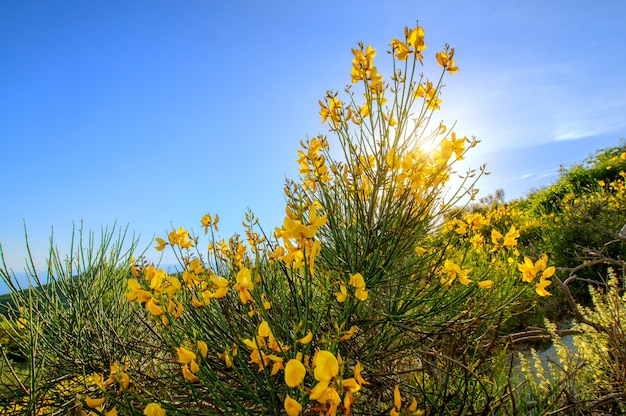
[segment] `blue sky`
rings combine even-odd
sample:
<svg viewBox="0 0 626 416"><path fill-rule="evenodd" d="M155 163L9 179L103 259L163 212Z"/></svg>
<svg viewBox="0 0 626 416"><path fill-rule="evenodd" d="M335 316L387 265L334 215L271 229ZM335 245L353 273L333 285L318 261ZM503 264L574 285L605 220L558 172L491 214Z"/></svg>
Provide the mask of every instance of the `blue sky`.
<svg viewBox="0 0 626 416"><path fill-rule="evenodd" d="M626 133L626 82L623 19L626 3L622 1L386 1L238 1L220 2L184 0L42 1L0 1L0 119L2 202L0 209L0 240L7 265L18 272L25 266L24 220L38 268L44 264L52 227L61 253L67 250L73 223L98 231L103 226L129 226L146 246L153 236L164 236L172 225L200 230L199 221L204 213L219 213L222 236L244 231L239 223L250 206L268 232L282 222L284 203L282 188L285 177L296 177L298 140L328 131L320 122L318 101L328 89L342 90L350 81L351 49L360 41L378 48L381 65L389 42L418 20L426 33L427 61L447 43L454 47L460 72L447 78L439 117L448 123L457 122L457 132L483 140L467 160L474 168L485 162L492 173L479 183L482 195L502 187L510 200L555 180L559 166L581 160L595 150L616 144ZM426 72L434 79L439 72Z"/></svg>

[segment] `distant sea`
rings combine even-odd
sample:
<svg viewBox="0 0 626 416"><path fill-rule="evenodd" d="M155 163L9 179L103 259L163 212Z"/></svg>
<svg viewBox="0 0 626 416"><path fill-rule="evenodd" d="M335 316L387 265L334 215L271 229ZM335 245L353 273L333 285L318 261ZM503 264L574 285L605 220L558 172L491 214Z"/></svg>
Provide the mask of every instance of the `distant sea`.
<svg viewBox="0 0 626 416"><path fill-rule="evenodd" d="M27 276L25 272L15 272L13 281L15 285L19 284L22 289L28 287L28 281ZM10 292L9 286L7 286L6 282L2 279L0 279L0 295L7 294ZM47 272L38 272L39 279L44 283L47 283Z"/></svg>
<svg viewBox="0 0 626 416"><path fill-rule="evenodd" d="M19 272L14 272L14 282L18 282L22 289L27 288L29 284L28 281L27 274L23 271ZM163 269L169 273L175 273L180 269L180 265L174 264L162 264L158 267ZM10 291L9 287L3 279L0 279L0 295L8 294ZM48 277L46 271L38 271L38 275L40 280L44 284L48 283Z"/></svg>

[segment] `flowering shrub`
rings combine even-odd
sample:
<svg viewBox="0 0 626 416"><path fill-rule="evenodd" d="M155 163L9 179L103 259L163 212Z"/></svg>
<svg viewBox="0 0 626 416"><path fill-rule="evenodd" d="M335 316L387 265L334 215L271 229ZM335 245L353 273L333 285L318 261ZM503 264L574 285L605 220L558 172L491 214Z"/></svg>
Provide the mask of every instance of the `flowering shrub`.
<svg viewBox="0 0 626 416"><path fill-rule="evenodd" d="M156 250L173 250L182 269L174 274L116 251L87 268L90 278L73 279L72 260L57 281L67 296L78 285L81 295L68 299L43 291L35 304L21 296L30 342L24 349L28 362L28 383L16 372L12 381L20 387L8 399L32 414L49 414L52 408L84 414L318 414L327 415L359 413L418 414L492 412L508 407L506 367L498 331L510 316L509 307L528 291L547 297L553 270L545 256L522 259L518 248L519 230L513 223L505 228L479 213L449 220L451 209L477 193L474 184L482 172L468 171L456 190L448 184L457 164L478 141L461 136L442 123L432 125L432 115L440 108L443 77L458 72L453 49L448 46L434 55L442 71L436 83L419 74L426 47L423 28L415 26L390 43L393 74L386 80L375 65L376 49L362 44L352 51L351 83L343 94L330 90L320 102L320 117L331 133L304 140L298 158L300 177L285 184L286 205L284 223L268 235L252 212L245 214L244 236L218 237L219 216L207 214L200 219L204 237L182 227L156 239ZM53 393L68 381L67 395ZM53 346L57 334L64 333L64 341ZM43 307L52 298L55 308Z"/></svg>

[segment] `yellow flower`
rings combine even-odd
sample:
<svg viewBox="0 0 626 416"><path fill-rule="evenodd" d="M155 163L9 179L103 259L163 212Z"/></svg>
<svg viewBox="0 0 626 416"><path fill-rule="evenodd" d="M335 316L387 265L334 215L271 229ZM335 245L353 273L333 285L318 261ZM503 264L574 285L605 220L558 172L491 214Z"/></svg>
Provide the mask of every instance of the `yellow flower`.
<svg viewBox="0 0 626 416"><path fill-rule="evenodd" d="M196 375L191 372L188 366L188 364L186 364L182 367L182 371L184 378L188 380L188 381L195 382L199 381L199 379ZM193 361L194 363L196 362L194 361Z"/></svg>
<svg viewBox="0 0 626 416"><path fill-rule="evenodd" d="M243 304L249 303L252 297L249 291L254 289L254 284L252 280L251 274L249 269L244 267L238 273L236 277L237 282L234 287L235 290L239 291L240 298Z"/></svg>
<svg viewBox="0 0 626 416"><path fill-rule="evenodd" d="M298 340L299 343L304 345L308 344L312 341L313 337L313 335L311 331L309 330L307 334L305 336Z"/></svg>
<svg viewBox="0 0 626 416"><path fill-rule="evenodd" d="M201 340L197 342L197 348L203 358L206 358L208 353L208 348L207 343Z"/></svg>
<svg viewBox="0 0 626 416"><path fill-rule="evenodd" d="M392 48L397 59L402 61L406 60L408 56L412 51L411 51L406 43L401 41L397 39L393 39L391 43Z"/></svg>
<svg viewBox="0 0 626 416"><path fill-rule="evenodd" d="M468 224L467 224L463 221L455 217L454 222L457 227L455 230L456 233L460 235L462 235L466 233Z"/></svg>
<svg viewBox="0 0 626 416"><path fill-rule="evenodd" d="M290 387L296 387L300 385L304 379L306 374L306 370L303 364L299 361L295 359L291 359L287 362L284 373L285 383Z"/></svg>
<svg viewBox="0 0 626 416"><path fill-rule="evenodd" d="M355 378L348 378L350 379L346 379L342 380L342 386L343 390L349 392L354 393L359 391L361 387L358 383Z"/></svg>
<svg viewBox="0 0 626 416"><path fill-rule="evenodd" d="M355 298L359 299L359 300L363 301L367 300L368 296L368 292L365 288L365 284L363 276L359 273L354 274L350 276L349 284L355 287L356 291L355 292Z"/></svg>
<svg viewBox="0 0 626 416"><path fill-rule="evenodd" d="M441 51L436 54L436 58L439 65L443 67L447 71L453 74L457 72L459 68L455 66L455 60L453 59L454 53L454 48L450 48L449 54L445 51Z"/></svg>
<svg viewBox="0 0 626 416"><path fill-rule="evenodd" d="M365 288L365 284L363 276L359 273L354 274L350 276L349 284L354 286L356 288Z"/></svg>
<svg viewBox="0 0 626 416"><path fill-rule="evenodd" d="M181 227L177 231L173 231L168 234L170 244L179 246L182 248L189 248L193 247L193 242L189 240L188 241L189 233Z"/></svg>
<svg viewBox="0 0 626 416"><path fill-rule="evenodd" d="M314 359L314 376L316 380L329 382L332 378L336 376L339 370L338 362L335 356L329 351L324 350L320 350L315 354Z"/></svg>
<svg viewBox="0 0 626 416"><path fill-rule="evenodd" d="M329 97L328 102L328 107L323 102L319 101L321 107L320 111L320 115L322 119L322 125L326 122L329 117L333 125L337 125L341 119L340 115L343 105L341 101L336 97Z"/></svg>
<svg viewBox="0 0 626 416"><path fill-rule="evenodd" d="M484 223L484 217L480 212L476 213L470 214L465 217L465 221L466 221L468 225L471 225L471 227L476 229L482 227Z"/></svg>
<svg viewBox="0 0 626 416"><path fill-rule="evenodd" d="M163 309L159 306L158 305L158 301L154 299L150 299L146 304L146 308L152 315L157 316L163 315L164 313Z"/></svg>
<svg viewBox="0 0 626 416"><path fill-rule="evenodd" d="M284 408L288 416L299 416L302 410L302 406L299 402L292 398L287 394L287 395L284 402Z"/></svg>
<svg viewBox="0 0 626 416"><path fill-rule="evenodd" d="M533 263L531 259L527 257L524 258L524 263L518 263L518 270L523 273L522 281L527 282L532 282L535 278L539 272L542 272L540 277L542 281L554 275L556 268L553 266L547 268L548 256L544 254L540 259Z"/></svg>
<svg viewBox="0 0 626 416"><path fill-rule="evenodd" d="M536 284L536 293L540 296L544 297L548 296L552 295L544 289L551 284L551 281L547 280L541 280L540 282Z"/></svg>
<svg viewBox="0 0 626 416"><path fill-rule="evenodd" d="M355 298L359 300L364 301L368 299L368 291L364 289L358 288L357 288L355 292Z"/></svg>
<svg viewBox="0 0 626 416"><path fill-rule="evenodd" d="M209 227L213 227L215 231L219 231L217 225L219 221L219 215L218 217L217 213L213 219L210 214L205 214L201 219L201 224L204 229L204 233L206 234L208 233L208 229Z"/></svg>
<svg viewBox="0 0 626 416"><path fill-rule="evenodd" d="M357 326L351 326L351 328L342 335L340 339L341 341L345 341L350 339L354 336L355 332L356 334Z"/></svg>
<svg viewBox="0 0 626 416"><path fill-rule="evenodd" d="M232 348L232 350L228 348L222 353L218 354L218 358L224 360L225 363L228 368L232 368L233 364L232 359L233 358L237 356L237 346L235 343Z"/></svg>
<svg viewBox="0 0 626 416"><path fill-rule="evenodd" d="M191 351L190 351L183 347L178 347L177 352L179 359L179 363L182 364L187 364L196 359L196 354Z"/></svg>
<svg viewBox="0 0 626 416"><path fill-rule="evenodd" d="M122 388L128 388L130 383L130 379L127 373L125 372L128 367L128 364L121 366L119 362L116 362L110 365L110 372L109 377L105 383L106 387L116 382L120 384L120 392Z"/></svg>
<svg viewBox="0 0 626 416"><path fill-rule="evenodd" d="M145 407L143 412L145 416L165 416L166 414L166 410L161 408L160 404L154 403L150 403Z"/></svg>
<svg viewBox="0 0 626 416"><path fill-rule="evenodd" d="M546 279L553 276L556 270L557 269L553 266L549 266L551 267L548 267L542 272L541 279Z"/></svg>
<svg viewBox="0 0 626 416"><path fill-rule="evenodd" d="M309 393L309 397L311 400L315 400L321 403L326 403L330 398L329 390L333 390L329 385L329 381L319 381L313 388Z"/></svg>
<svg viewBox="0 0 626 416"><path fill-rule="evenodd" d="M396 385L394 391L394 407L399 411L401 407L401 397L399 387L400 386Z"/></svg>
<svg viewBox="0 0 626 416"><path fill-rule="evenodd" d="M273 354L269 354L268 357L273 363L271 374L272 376L277 374L279 370L283 369L283 365L284 359Z"/></svg>
<svg viewBox="0 0 626 416"><path fill-rule="evenodd" d="M459 281L464 285L468 284L472 281L466 277L471 271L471 269L462 269L456 264L449 260L445 260L443 266L442 271L446 276L441 278L441 284L449 287L456 278L459 278Z"/></svg>
<svg viewBox="0 0 626 416"><path fill-rule="evenodd" d="M487 289L491 288L493 285L493 281L491 280L486 280L477 283L479 288Z"/></svg>
<svg viewBox="0 0 626 416"><path fill-rule="evenodd" d="M492 229L491 234L492 244L493 242L494 246L491 251L493 252L497 251L500 247L500 240L504 238L504 237L498 230L494 229Z"/></svg>
<svg viewBox="0 0 626 416"><path fill-rule="evenodd" d="M363 365L359 362L357 360L355 367L353 371L354 375L354 377L360 385L370 384L368 383L370 382L365 381L362 376L361 373L363 370Z"/></svg>
<svg viewBox="0 0 626 416"><path fill-rule="evenodd" d="M223 277L213 274L210 278L211 281L216 288L216 290L210 294L210 298L218 299L222 298L226 295L228 291L229 281Z"/></svg>
<svg viewBox="0 0 626 416"><path fill-rule="evenodd" d="M345 285L341 285L340 288L340 292L335 292L334 294L337 299L338 303L339 301L340 303L345 301L347 297L347 289Z"/></svg>
<svg viewBox="0 0 626 416"><path fill-rule="evenodd" d="M517 244L517 240L520 236L520 234L518 230L513 226L512 225L510 229L504 237L503 246L506 247L515 247Z"/></svg>
<svg viewBox="0 0 626 416"><path fill-rule="evenodd" d="M265 293L264 292L261 296L262 303L265 310L269 310L271 307L271 301L268 301Z"/></svg>
<svg viewBox="0 0 626 416"><path fill-rule="evenodd" d="M89 397L91 396L86 396L85 398L85 402L87 406L91 408L95 408L100 406L105 402L106 398L99 398L97 399Z"/></svg>
<svg viewBox="0 0 626 416"><path fill-rule="evenodd" d="M154 247L157 251L162 251L168 243L164 240L160 238L157 237L156 240L158 244L158 245Z"/></svg>
<svg viewBox="0 0 626 416"><path fill-rule="evenodd" d="M272 334L271 330L267 321L263 320L259 325L257 332L259 336L266 337L270 337Z"/></svg>
<svg viewBox="0 0 626 416"><path fill-rule="evenodd" d="M427 250L421 247L416 247L415 250L415 252L418 256L421 255L425 254L427 251Z"/></svg>
<svg viewBox="0 0 626 416"><path fill-rule="evenodd" d="M147 291L142 288L139 282L135 279L129 279L127 283L129 291L123 295L130 301L136 300L140 304L147 302L152 298L152 295Z"/></svg>
<svg viewBox="0 0 626 416"><path fill-rule="evenodd" d="M409 32L407 27L405 30L405 35L407 39L408 44L409 44L415 49L420 52L425 50L426 46L424 42L425 34L423 27L417 26Z"/></svg>

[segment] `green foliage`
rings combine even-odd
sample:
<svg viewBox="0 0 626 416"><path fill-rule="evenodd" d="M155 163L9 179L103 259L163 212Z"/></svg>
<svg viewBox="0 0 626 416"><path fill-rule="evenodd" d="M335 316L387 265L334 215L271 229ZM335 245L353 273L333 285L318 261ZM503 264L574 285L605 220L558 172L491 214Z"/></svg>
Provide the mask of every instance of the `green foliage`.
<svg viewBox="0 0 626 416"><path fill-rule="evenodd" d="M524 199L513 204L540 225L540 232L530 240L539 252L547 252L563 268L568 269L576 266L581 262L596 258L595 253L610 258L618 258L626 256L623 246L606 243L617 239L618 233L626 223L624 215L626 208L624 185L626 166L626 144L599 151L593 156L563 172L555 184L530 195ZM603 272L603 265L581 269L579 277L596 281ZM579 285L577 289L583 297L587 292L584 285Z"/></svg>
<svg viewBox="0 0 626 416"><path fill-rule="evenodd" d="M613 147L602 149L578 163L570 167L561 166L559 178L551 185L533 192L519 202L520 208L538 216L560 213L563 209L562 204L567 195L574 195L579 196L585 193L594 191L600 181L607 183L619 179L621 172L626 171L626 159L622 156L626 151L626 142L621 138L619 144Z"/></svg>
<svg viewBox="0 0 626 416"><path fill-rule="evenodd" d="M120 232L114 241L114 233L103 229L102 239L96 244L92 234L85 239L79 229L79 235L67 258L60 257L52 242L47 273L48 284L44 284L36 271L28 275L31 286L23 290L18 289L6 268L0 269L0 273L8 286L13 287L12 298L18 310L10 310L3 327L11 329L5 332L8 341L1 343L5 366L10 364L11 355L25 358L26 363L15 366L22 371L13 372L4 385L5 393L0 400L22 409L25 414L36 414L43 411L68 412L76 408L76 391L88 391L84 375L110 368L110 364L128 354L129 341L138 335L132 323L135 319L132 311L125 306L122 295L125 290L124 281L128 274L131 262L130 253L134 250L135 242L131 242L129 248L124 248L124 233Z"/></svg>
<svg viewBox="0 0 626 416"><path fill-rule="evenodd" d="M551 322L545 323L558 356L558 362L549 361L544 365L537 355L533 354L530 360L521 356L524 383L520 392L527 401L533 403L528 414L541 415L548 413L587 414L623 414L626 410L626 400L624 388L626 381L626 374L624 370L626 337L626 300L623 282L626 263L622 263L619 280L614 269L610 268L607 273L606 290L601 290L589 285L592 307L578 306L578 317L571 330L574 341L573 347L565 345Z"/></svg>

